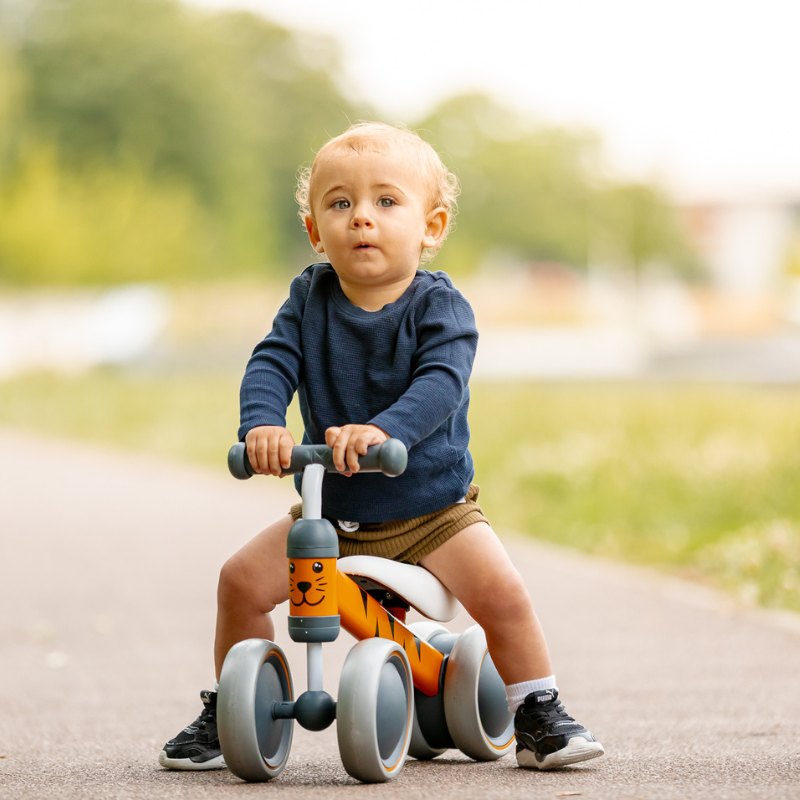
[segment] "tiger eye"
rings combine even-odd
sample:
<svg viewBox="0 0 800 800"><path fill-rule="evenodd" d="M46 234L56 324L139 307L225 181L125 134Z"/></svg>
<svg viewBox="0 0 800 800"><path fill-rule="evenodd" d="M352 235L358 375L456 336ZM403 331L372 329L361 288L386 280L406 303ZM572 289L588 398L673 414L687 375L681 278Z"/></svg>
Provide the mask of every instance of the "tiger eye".
<svg viewBox="0 0 800 800"><path fill-rule="evenodd" d="M319 562L315 562L312 567L312 568L315 573L319 573L323 571L323 565Z"/></svg>
<svg viewBox="0 0 800 800"><path fill-rule="evenodd" d="M295 571L295 564L292 562L290 562L289 567L289 571L290 573L294 573Z"/></svg>

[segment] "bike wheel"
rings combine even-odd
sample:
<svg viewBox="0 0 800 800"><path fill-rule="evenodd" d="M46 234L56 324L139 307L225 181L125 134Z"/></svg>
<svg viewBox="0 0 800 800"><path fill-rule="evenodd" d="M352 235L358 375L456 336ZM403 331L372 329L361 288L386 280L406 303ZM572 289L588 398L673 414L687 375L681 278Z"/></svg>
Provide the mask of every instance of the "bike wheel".
<svg viewBox="0 0 800 800"><path fill-rule="evenodd" d="M217 711L218 727L221 747L227 766L236 775L248 782L262 782L277 777L285 766L290 751L293 733L293 719L273 719L272 710L274 703L293 701L292 679L286 658L280 647L268 640L250 639L238 643L230 650L225 660L220 678Z"/></svg>
<svg viewBox="0 0 800 800"><path fill-rule="evenodd" d="M411 739L408 754L419 760L430 760L444 753L449 748L443 747L434 747L428 741L422 731L428 720L424 720L420 724L420 717L425 713L419 702L418 690L415 690L415 711L413 721ZM414 635L426 642L438 634L448 634L449 632L445 627L435 622L421 621L408 626ZM429 721L434 724L439 723L439 728L442 721L438 718L442 712L436 703L439 714L435 714L436 719Z"/></svg>
<svg viewBox="0 0 800 800"><path fill-rule="evenodd" d="M475 760L485 761L499 759L510 751L514 744L513 716L508 710L504 685L489 655L484 631L476 625L466 630L458 639L452 649L445 673L444 694L444 708L449 732L458 749Z"/></svg>
<svg viewBox="0 0 800 800"><path fill-rule="evenodd" d="M363 782L372 783L393 780L401 771L408 751L414 708L413 680L408 658L400 645L385 639L375 638L358 642L348 654L341 673L337 704L337 736L342 762L349 775Z"/></svg>

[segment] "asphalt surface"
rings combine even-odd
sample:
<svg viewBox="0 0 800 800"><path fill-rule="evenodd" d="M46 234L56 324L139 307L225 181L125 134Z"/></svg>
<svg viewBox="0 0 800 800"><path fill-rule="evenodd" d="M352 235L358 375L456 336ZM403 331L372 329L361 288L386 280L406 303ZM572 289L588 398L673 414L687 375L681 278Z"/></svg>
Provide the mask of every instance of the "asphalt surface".
<svg viewBox="0 0 800 800"><path fill-rule="evenodd" d="M506 542L528 583L551 646L562 696L569 712L590 728L605 745L606 757L557 772L541 773L518 769L512 756L490 764L473 763L453 750L431 763L409 760L398 781L365 787L350 779L339 762L334 729L316 735L297 728L289 764L279 779L269 784L246 785L227 771L187 774L162 770L155 761L161 746L199 713L198 692L213 681L211 657L217 573L224 559L272 519L285 512L294 494L289 482L266 479L237 483L221 468L217 473L0 430L0 798L90 798L413 797L756 798L800 798L800 626L794 618L740 612L711 593L638 570L598 561L509 536ZM345 634L326 651L326 686L335 697L339 669L352 640ZM297 687L305 683L304 649L290 642L280 615L277 640L287 651ZM471 621L463 615L449 627L463 630Z"/></svg>

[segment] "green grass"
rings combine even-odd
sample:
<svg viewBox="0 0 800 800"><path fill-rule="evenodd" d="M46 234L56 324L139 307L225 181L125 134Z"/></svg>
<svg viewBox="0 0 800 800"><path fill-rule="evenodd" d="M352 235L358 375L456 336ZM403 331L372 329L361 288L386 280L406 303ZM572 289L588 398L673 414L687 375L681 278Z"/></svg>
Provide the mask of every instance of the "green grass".
<svg viewBox="0 0 800 800"><path fill-rule="evenodd" d="M592 553L668 569L731 590L744 601L800 610L800 390L717 386L568 385L475 385L471 409L472 445L482 503L495 528L516 530ZM0 384L0 423L220 467L235 436L238 419L238 377L194 374L142 375L105 371L74 378L34 376ZM293 411L290 426L298 433L298 415Z"/></svg>
<svg viewBox="0 0 800 800"><path fill-rule="evenodd" d="M735 591L744 601L800 609L800 447L800 394L797 390L719 386L577 386L561 387L516 385L501 387L478 386L473 395L473 448L481 485L486 488L486 510L499 524L582 550L637 563L663 566Z"/></svg>

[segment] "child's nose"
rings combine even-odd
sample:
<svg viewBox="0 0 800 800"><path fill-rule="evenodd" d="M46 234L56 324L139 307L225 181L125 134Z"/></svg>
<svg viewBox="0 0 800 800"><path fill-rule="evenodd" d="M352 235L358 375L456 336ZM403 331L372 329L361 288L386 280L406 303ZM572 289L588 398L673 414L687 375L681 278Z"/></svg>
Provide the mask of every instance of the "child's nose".
<svg viewBox="0 0 800 800"><path fill-rule="evenodd" d="M363 205L359 205L354 208L352 219L352 223L353 227L372 227L373 225L369 208Z"/></svg>

